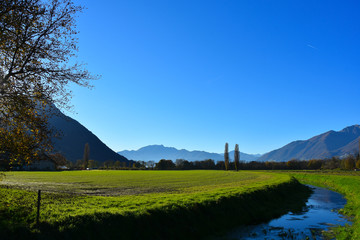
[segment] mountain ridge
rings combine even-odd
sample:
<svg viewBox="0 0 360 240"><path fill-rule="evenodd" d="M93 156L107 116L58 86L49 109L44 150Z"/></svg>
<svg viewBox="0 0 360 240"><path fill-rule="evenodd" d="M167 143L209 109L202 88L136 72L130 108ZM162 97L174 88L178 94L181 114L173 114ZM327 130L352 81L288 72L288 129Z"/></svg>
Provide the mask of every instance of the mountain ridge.
<svg viewBox="0 0 360 240"><path fill-rule="evenodd" d="M150 145L140 148L137 150L127 150L119 151L118 153L132 160L150 161L150 160L154 161L158 161L162 159L169 159L174 161L177 159L184 159L189 161L193 161L211 159L216 160L214 161L224 160L224 157L222 153L212 153L204 151L199 150L195 150L191 151L184 149L177 149L173 147L166 147L161 144L153 144L155 145ZM254 161L260 156L258 155L248 154L240 152L240 160L247 161ZM234 154L234 151L230 151L229 155L231 159Z"/></svg>
<svg viewBox="0 0 360 240"><path fill-rule="evenodd" d="M95 161L104 162L108 160L119 161L124 162L128 162L128 159L118 154L111 149L104 143L94 134L84 126L76 120L64 114L56 108L57 113L53 114L49 120L49 125L56 130L61 132L59 139L55 137L52 140L54 144L54 152L60 153L66 157L69 161L74 162L78 160L83 158L84 148L85 144L88 143L90 148L90 159Z"/></svg>
<svg viewBox="0 0 360 240"><path fill-rule="evenodd" d="M339 131L331 130L321 134L317 135L306 140L299 140L291 142L278 149L266 153L259 158L258 161L288 161L292 159L306 160L315 159L319 159L330 158L335 156L339 156L339 157L357 152L359 148L360 132L360 125L356 124L356 125L349 126Z"/></svg>

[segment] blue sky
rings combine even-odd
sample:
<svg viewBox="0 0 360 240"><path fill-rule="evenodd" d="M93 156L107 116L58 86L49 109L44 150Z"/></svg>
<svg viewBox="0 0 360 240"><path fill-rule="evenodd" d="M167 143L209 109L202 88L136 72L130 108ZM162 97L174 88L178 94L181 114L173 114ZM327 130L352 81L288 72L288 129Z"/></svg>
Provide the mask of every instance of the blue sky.
<svg viewBox="0 0 360 240"><path fill-rule="evenodd" d="M66 113L88 128L113 150L135 149L152 144L163 144L181 149L223 152L225 141L231 146L239 143L240 151L248 153L264 153L275 149L295 140L306 139L329 130L340 130L348 125L359 124L360 114L360 1L350 1L276 0L220 1L192 1L78 0L74 2L88 7L78 18L79 42L78 61L87 63L87 67L92 73L102 75L101 79L93 82L94 90L72 86L74 111L78 114Z"/></svg>

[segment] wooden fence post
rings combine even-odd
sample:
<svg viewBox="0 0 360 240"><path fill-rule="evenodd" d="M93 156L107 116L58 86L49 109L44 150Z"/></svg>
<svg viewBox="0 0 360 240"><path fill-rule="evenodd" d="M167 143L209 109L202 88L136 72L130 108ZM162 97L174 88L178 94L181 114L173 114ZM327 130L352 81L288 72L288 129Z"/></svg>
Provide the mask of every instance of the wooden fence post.
<svg viewBox="0 0 360 240"><path fill-rule="evenodd" d="M37 208L37 212L36 223L39 227L40 210L41 196L41 190L38 190L38 195Z"/></svg>

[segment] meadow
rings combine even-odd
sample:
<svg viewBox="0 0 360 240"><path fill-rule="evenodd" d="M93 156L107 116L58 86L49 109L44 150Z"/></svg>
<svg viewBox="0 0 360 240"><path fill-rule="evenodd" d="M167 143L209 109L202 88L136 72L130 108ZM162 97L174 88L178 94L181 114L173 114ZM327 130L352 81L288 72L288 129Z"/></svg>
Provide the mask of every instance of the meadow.
<svg viewBox="0 0 360 240"><path fill-rule="evenodd" d="M33 172L7 172L5 178L1 183L0 194L1 230L9 236L33 238L42 237L60 238L95 239L102 237L116 237L122 239L134 239L138 238L157 239L179 239L188 238L199 239L206 234L213 234L225 231L232 226L266 220L286 212L290 207L287 203L288 198L305 199L309 192L287 174L264 172L240 171L241 172L204 170L192 171L95 171ZM37 189L42 189L42 196L40 216L41 224L37 227L34 222L36 210Z"/></svg>
<svg viewBox="0 0 360 240"><path fill-rule="evenodd" d="M264 221L280 215L292 209L300 208L310 193L299 182L328 188L343 194L349 202L341 211L344 215L349 216L354 223L350 226L333 228L325 234L330 239L360 239L360 173L351 171L228 171L206 170L176 171L105 171L93 170L87 171L40 172L7 172L5 177L0 183L0 234L11 239L33 238L72 239L97 239L102 237L124 239L207 239L211 236L221 235L232 227L240 225ZM42 189L42 196L40 216L40 225L35 225L37 193L38 189Z"/></svg>

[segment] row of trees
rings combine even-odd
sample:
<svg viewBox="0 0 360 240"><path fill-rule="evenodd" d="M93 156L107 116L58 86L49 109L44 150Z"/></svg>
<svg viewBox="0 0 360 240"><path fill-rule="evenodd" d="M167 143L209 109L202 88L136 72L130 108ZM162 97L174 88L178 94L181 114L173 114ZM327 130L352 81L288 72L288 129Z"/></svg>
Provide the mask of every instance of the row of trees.
<svg viewBox="0 0 360 240"><path fill-rule="evenodd" d="M247 162L243 161L226 163L226 161L217 161L215 164L215 161L211 159L200 161L189 161L182 159L177 159L174 163L172 160L168 160L162 159L156 164L154 169L163 170L181 170L202 169L225 170L296 170L319 170L323 169L332 170L336 169L343 170L349 170L360 169L360 158L356 155L349 155L346 157L341 159L337 157L326 159L299 160L295 159L285 162L259 162L255 161Z"/></svg>
<svg viewBox="0 0 360 240"><path fill-rule="evenodd" d="M141 163L140 161L138 162L131 161L127 162L123 162L111 160L106 160L108 161L101 162L94 160L91 159L86 162L85 163L84 159L80 159L75 162L76 163L70 162L68 161L65 166L69 169L75 170L96 169L106 169L111 170L111 169L115 170L132 169L146 169L150 166Z"/></svg>
<svg viewBox="0 0 360 240"><path fill-rule="evenodd" d="M200 169L209 170L278 170L332 170L336 169L341 170L349 170L360 169L360 162L359 155L349 155L344 158L335 157L327 159L298 160L294 159L286 162L263 162L251 161L252 162L239 161L237 165L236 162L229 162L227 169L226 166L225 161L219 161L215 162L214 160L210 159L199 161L188 161L184 159L178 159L175 161L163 159L156 163L153 161L134 161L124 162L109 160L104 162L100 162L90 159L85 162L85 159L80 159L73 163L67 160L60 154L53 154L51 156L58 166L67 166L68 169L79 170L88 169L123 170L202 170ZM1 168L7 165L2 166L0 161L0 168Z"/></svg>

